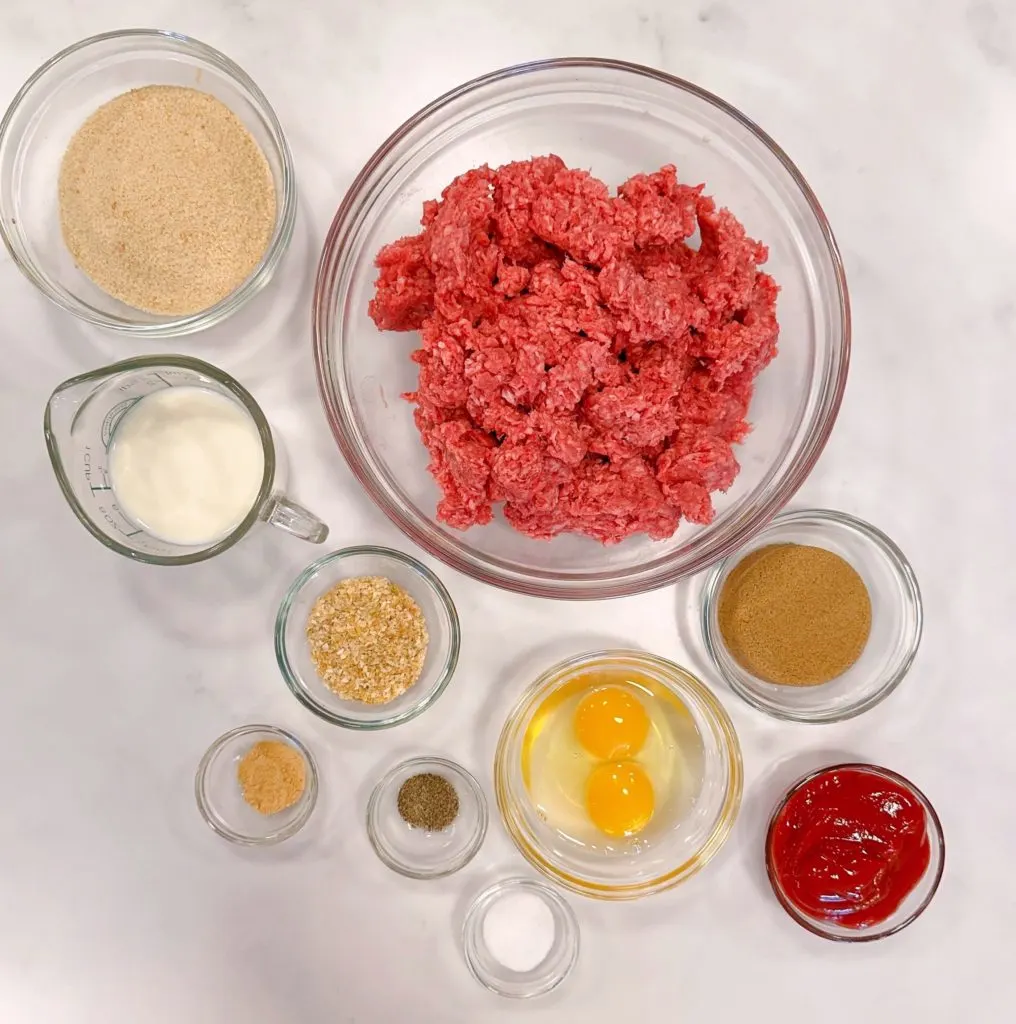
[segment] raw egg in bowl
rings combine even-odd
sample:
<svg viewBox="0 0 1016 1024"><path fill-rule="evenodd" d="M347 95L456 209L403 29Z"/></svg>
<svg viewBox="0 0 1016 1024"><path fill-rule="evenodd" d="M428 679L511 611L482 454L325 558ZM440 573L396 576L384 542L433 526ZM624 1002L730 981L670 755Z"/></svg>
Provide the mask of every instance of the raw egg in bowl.
<svg viewBox="0 0 1016 1024"><path fill-rule="evenodd" d="M532 865L560 885L579 893L603 899L631 899L672 888L692 875L714 856L729 834L739 808L743 782L740 749L732 723L715 697L695 676L670 661L637 651L615 650L581 655L548 669L524 694L504 724L495 755L494 776L498 807L510 837Z"/></svg>

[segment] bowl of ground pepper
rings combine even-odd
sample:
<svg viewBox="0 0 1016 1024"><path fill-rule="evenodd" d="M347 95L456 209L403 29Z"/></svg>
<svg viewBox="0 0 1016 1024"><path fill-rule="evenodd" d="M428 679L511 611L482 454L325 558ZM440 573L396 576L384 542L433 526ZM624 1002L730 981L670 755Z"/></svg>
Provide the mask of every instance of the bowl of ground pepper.
<svg viewBox="0 0 1016 1024"><path fill-rule="evenodd" d="M95 36L68 47L39 68L17 94L0 123L0 235L17 266L52 302L93 325L136 336L165 337L191 333L214 325L238 310L271 279L291 239L297 209L293 160L279 121L262 92L244 71L217 50L186 36L158 30L127 30Z"/></svg>
<svg viewBox="0 0 1016 1024"><path fill-rule="evenodd" d="M282 601L275 622L275 652L280 671L291 692L308 709L333 724L352 729L368 730L392 727L416 717L436 701L450 682L458 661L460 633L457 613L448 591L429 568L404 553L380 547L362 546L339 550L314 561L297 577Z"/></svg>
<svg viewBox="0 0 1016 1024"><path fill-rule="evenodd" d="M908 673L920 643L923 618L920 590L909 562L894 542L870 524L844 513L828 510L800 510L781 514L749 545L715 566L705 584L702 606L702 628L707 649L722 677L748 703L779 718L805 722L834 722L854 717L885 699Z"/></svg>
<svg viewBox="0 0 1016 1024"><path fill-rule="evenodd" d="M271 845L292 837L306 824L316 804L318 785L318 773L314 759L307 747L292 733L273 726L255 724L238 727L219 737L203 756L195 775L195 795L199 810L206 823L220 836L238 845L255 846Z"/></svg>
<svg viewBox="0 0 1016 1024"><path fill-rule="evenodd" d="M383 776L372 792L367 809L367 832L372 845L379 858L392 870L411 878L430 879L444 877L461 869L475 856L485 837L488 821L486 800L476 779L462 767L445 758L421 756L400 763Z"/></svg>

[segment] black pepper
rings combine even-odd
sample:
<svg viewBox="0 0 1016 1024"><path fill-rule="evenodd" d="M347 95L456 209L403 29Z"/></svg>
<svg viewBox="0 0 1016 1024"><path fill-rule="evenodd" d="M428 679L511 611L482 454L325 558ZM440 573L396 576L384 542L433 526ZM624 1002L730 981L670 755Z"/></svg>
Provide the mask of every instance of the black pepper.
<svg viewBox="0 0 1016 1024"><path fill-rule="evenodd" d="M397 805L400 816L412 827L433 831L440 831L449 827L458 815L459 799L454 787L448 780L437 774L428 772L414 775L403 783L398 791Z"/></svg>

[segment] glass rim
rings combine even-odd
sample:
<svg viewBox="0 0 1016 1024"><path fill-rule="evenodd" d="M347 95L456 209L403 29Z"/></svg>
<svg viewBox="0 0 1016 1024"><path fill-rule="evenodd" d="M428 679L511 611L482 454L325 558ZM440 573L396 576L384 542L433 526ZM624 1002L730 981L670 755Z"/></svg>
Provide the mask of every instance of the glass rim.
<svg viewBox="0 0 1016 1024"><path fill-rule="evenodd" d="M914 614L914 625L906 644L906 652L894 672L872 693L835 710L812 712L794 710L762 698L727 669L720 654L728 651L714 620L724 574L744 557L740 548L715 564L709 572L700 597L701 610L699 620L703 641L712 664L730 690L752 707L779 720L821 725L845 721L871 710L891 695L910 671L918 653L923 633L923 604L919 583L910 562L897 544L883 531L864 520L843 511L815 507L789 510L780 513L754 535L748 543L764 542L766 533L794 523L834 524L854 531L883 555L903 590L905 606Z"/></svg>
<svg viewBox="0 0 1016 1024"><path fill-rule="evenodd" d="M687 669L663 657L634 649L606 649L581 654L565 659L548 669L526 688L506 716L495 748L493 774L496 802L502 822L516 848L529 863L543 875L568 890L587 897L610 901L632 900L656 894L675 887L699 872L722 848L731 833L741 805L744 781L743 759L737 732L727 711L706 684ZM508 760L509 747L517 741L522 722L538 700L549 695L548 685L555 679L573 671L605 662L633 664L638 667L657 669L668 677L667 686L685 700L692 700L717 734L720 751L728 778L723 800L709 831L696 851L678 865L653 878L633 883L605 883L578 876L552 862L541 850L539 841L528 827L523 827L513 805L519 801L511 781Z"/></svg>
<svg viewBox="0 0 1016 1024"><path fill-rule="evenodd" d="M64 381L54 389L46 403L43 422L43 431L50 462L64 498L81 524L106 547L135 561L156 565L186 565L204 561L230 548L243 538L260 518L262 508L272 493L277 462L275 445L271 430L262 410L251 394L227 372L203 360L185 355L169 354L131 357L75 376ZM264 453L264 468L262 482L251 508L239 524L216 543L200 550L179 555L158 555L140 552L112 538L98 527L82 506L71 484L60 450L60 444L52 424L53 403L64 392L85 383L105 377L159 366L192 370L212 378L240 401L256 425ZM82 405L74 416L80 415Z"/></svg>
<svg viewBox="0 0 1016 1024"><path fill-rule="evenodd" d="M927 909L937 892L944 872L946 856L946 847L943 827L935 807L921 789L900 773L873 763L857 762L843 762L811 770L790 785L773 810L766 830L764 856L767 877L777 900L792 920L811 933L833 942L854 943L873 942L896 934L914 922ZM899 785L917 799L925 813L926 831L935 841L931 843L932 855L928 869L918 884L933 870L933 875L929 890L916 907L892 927L881 931L879 925L850 934L831 932L822 927L822 923L799 910L785 894L778 880L772 858L772 842L776 825L791 799L805 786L817 778L836 771L854 771L881 776Z"/></svg>
<svg viewBox="0 0 1016 1024"><path fill-rule="evenodd" d="M572 57L546 59L510 66L480 76L448 91L412 115L379 146L347 189L326 235L315 280L312 323L318 388L327 421L346 463L371 500L414 543L452 568L482 582L528 596L573 600L598 600L648 592L691 576L740 547L790 500L807 477L827 443L843 399L851 348L851 313L844 266L829 221L809 184L782 148L750 118L723 99L693 83L644 65L606 58ZM530 74L571 68L623 72L681 90L731 118L778 161L804 200L818 228L835 282L836 339L824 374L812 382L818 396L809 431L802 433L777 486L769 485L724 536L717 537L682 566L668 565L668 556L618 572L609 570L563 574L533 567L518 568L492 555L476 556L464 541L448 536L426 518L406 509L381 470L367 453L341 372L332 380L329 341L334 315L334 291L349 237L365 204L370 200L387 161L428 120L453 103L481 89ZM344 343L341 331L335 331L334 348L341 358Z"/></svg>
<svg viewBox="0 0 1016 1024"><path fill-rule="evenodd" d="M286 591L276 615L274 630L274 647L277 665L288 689L304 707L331 724L357 731L373 731L395 727L417 717L434 704L447 688L457 668L461 644L461 628L456 607L445 585L431 569L412 556L398 550L376 545L358 545L335 550L313 561L300 572ZM449 628L448 650L437 683L418 700L397 714L374 720L357 720L333 711L316 701L301 684L300 677L290 659L286 636L288 624L297 598L305 586L326 566L353 557L364 555L390 559L410 568L428 585L447 619Z"/></svg>
<svg viewBox="0 0 1016 1024"><path fill-rule="evenodd" d="M135 323L120 317L98 311L85 302L68 302L61 291L52 287L46 277L26 254L9 229L7 216L0 216L0 238L15 265L50 301L84 322L125 335L152 339L185 336L218 324L236 312L264 287L277 268L291 240L295 225L298 200L294 159L280 121L266 96L247 72L218 49L193 37L172 30L136 28L110 31L86 37L64 48L41 64L20 87L0 120L0 158L9 143L9 132L23 105L48 75L58 71L65 60L92 47L110 43L140 41L176 43L192 51L203 60L217 68L249 94L258 115L264 122L281 168L281 177L277 184L281 199L277 206L274 229L261 260L240 285L216 303L199 312L182 316L170 316L153 323Z"/></svg>

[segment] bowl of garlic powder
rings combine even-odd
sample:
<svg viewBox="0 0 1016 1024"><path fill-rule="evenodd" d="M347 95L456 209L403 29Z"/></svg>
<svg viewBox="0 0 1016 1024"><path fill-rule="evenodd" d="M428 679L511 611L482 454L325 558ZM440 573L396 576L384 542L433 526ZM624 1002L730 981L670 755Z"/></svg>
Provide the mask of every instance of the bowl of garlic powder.
<svg viewBox="0 0 1016 1024"><path fill-rule="evenodd" d="M292 157L279 121L262 92L244 71L212 47L179 34L155 30L129 30L94 36L65 49L38 69L17 94L0 123L0 236L18 267L52 302L88 323L134 336L167 337L192 333L214 325L238 310L269 281L287 249L293 231L297 199Z"/></svg>

